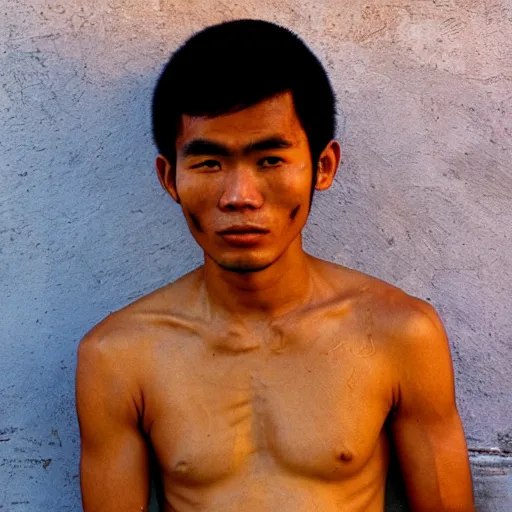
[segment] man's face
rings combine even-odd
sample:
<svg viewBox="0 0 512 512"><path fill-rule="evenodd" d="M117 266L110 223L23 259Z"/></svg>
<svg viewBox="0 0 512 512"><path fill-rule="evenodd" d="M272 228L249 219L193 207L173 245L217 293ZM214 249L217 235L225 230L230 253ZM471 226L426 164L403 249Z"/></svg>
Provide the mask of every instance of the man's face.
<svg viewBox="0 0 512 512"><path fill-rule="evenodd" d="M207 255L223 268L237 272L257 271L266 268L279 258L299 235L307 219L310 203L313 171L307 137L296 115L291 93L283 93L240 111L212 118L183 116L180 135L176 142L176 155L175 184L168 190L181 205L191 233Z"/></svg>

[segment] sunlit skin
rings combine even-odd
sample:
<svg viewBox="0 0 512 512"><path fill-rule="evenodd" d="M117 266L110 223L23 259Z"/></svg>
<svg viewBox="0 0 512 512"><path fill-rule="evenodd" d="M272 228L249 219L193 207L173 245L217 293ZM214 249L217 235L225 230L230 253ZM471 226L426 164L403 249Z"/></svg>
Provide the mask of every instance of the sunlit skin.
<svg viewBox="0 0 512 512"><path fill-rule="evenodd" d="M286 92L239 111L211 118L183 116L174 163L159 155L155 164L160 183L181 206L192 235L205 253L203 266L105 318L80 343L77 376L77 404L81 437L81 486L85 512L146 511L149 493L149 446L154 450L163 488L162 511L277 512L383 512L386 474L391 456L401 464L412 512L473 511L472 486L464 434L455 402L452 364L445 329L431 305L371 276L311 256L302 249L301 232L308 217L312 185L318 191L330 188L340 161L340 146L334 139L321 152L315 184L308 139L296 115L291 95Z"/></svg>

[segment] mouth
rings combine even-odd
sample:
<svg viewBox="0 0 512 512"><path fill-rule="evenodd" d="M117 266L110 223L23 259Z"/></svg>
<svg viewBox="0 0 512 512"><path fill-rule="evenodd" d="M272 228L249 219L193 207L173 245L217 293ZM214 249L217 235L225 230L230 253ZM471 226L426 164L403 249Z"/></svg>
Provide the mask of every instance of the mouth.
<svg viewBox="0 0 512 512"><path fill-rule="evenodd" d="M254 233L265 234L269 232L269 230L258 226L248 225L235 225L223 230L218 232L218 233L222 235L227 234L243 234Z"/></svg>
<svg viewBox="0 0 512 512"><path fill-rule="evenodd" d="M269 233L269 230L258 226L242 225L238 226L232 226L217 233L230 245L242 247L252 246L259 243L265 235Z"/></svg>

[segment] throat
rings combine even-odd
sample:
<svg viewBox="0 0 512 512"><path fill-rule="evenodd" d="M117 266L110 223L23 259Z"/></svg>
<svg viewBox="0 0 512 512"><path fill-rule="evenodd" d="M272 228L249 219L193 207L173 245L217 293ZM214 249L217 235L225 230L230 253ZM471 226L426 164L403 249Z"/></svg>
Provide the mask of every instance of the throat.
<svg viewBox="0 0 512 512"><path fill-rule="evenodd" d="M303 252L292 258L285 256L281 257L266 269L259 272L236 274L224 271L206 257L203 269L204 283L206 294L212 308L218 308L226 313L237 317L255 321L275 318L285 315L299 306L310 302L315 290L315 278L312 262L313 258Z"/></svg>

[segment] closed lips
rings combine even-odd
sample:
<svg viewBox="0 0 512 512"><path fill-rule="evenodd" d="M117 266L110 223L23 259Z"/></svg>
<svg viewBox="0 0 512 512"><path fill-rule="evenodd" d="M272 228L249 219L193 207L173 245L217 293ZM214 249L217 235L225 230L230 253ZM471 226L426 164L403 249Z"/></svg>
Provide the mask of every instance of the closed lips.
<svg viewBox="0 0 512 512"><path fill-rule="evenodd" d="M229 228L228 228L219 232L221 234L235 234L256 233L268 233L270 230L253 226L234 226Z"/></svg>

